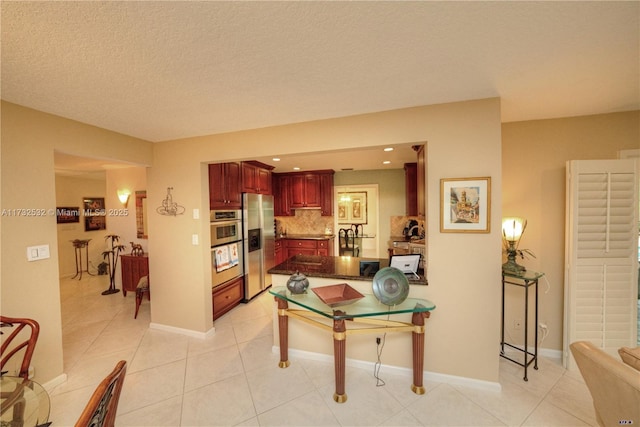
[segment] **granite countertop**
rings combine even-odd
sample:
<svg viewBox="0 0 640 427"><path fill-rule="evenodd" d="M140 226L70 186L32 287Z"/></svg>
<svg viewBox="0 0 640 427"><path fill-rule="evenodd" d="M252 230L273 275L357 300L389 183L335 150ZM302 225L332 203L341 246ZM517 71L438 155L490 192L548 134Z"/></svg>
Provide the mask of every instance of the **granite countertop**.
<svg viewBox="0 0 640 427"><path fill-rule="evenodd" d="M336 236L332 234L285 234L287 235L277 236L277 239L296 239L317 240L324 240L331 239Z"/></svg>
<svg viewBox="0 0 640 427"><path fill-rule="evenodd" d="M366 275L360 275L360 261L369 262L379 262L380 268L389 267L389 259L384 259L364 258L309 255L297 255L268 270L268 273L290 276L298 271L308 277L328 278L335 279L352 280L371 281L374 274ZM410 285L428 285L427 280L422 274L420 279L409 279Z"/></svg>

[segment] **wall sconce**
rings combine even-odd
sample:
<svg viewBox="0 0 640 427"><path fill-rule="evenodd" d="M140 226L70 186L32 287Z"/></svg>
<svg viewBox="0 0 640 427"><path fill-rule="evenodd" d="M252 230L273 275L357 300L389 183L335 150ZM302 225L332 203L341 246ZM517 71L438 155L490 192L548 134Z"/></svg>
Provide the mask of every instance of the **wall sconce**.
<svg viewBox="0 0 640 427"><path fill-rule="evenodd" d="M527 223L526 219L515 217L511 217L509 218L504 218L502 224L503 245L507 255L507 262L502 265L503 271L518 274L520 274L526 270L526 268L516 263L515 259L518 254L522 255L522 251L518 250L519 242L526 228Z"/></svg>
<svg viewBox="0 0 640 427"><path fill-rule="evenodd" d="M126 189L119 189L121 190L117 190L118 199L119 199L125 209L127 207L128 201L131 193L130 190Z"/></svg>

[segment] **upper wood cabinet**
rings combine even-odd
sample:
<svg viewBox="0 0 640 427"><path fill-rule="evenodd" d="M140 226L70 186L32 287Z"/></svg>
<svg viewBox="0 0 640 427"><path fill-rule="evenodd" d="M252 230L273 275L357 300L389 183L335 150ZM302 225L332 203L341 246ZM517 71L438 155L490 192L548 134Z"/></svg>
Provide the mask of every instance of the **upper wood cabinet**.
<svg viewBox="0 0 640 427"><path fill-rule="evenodd" d="M274 191L276 215L292 215L292 210L304 208L320 208L322 216L329 216L333 215L333 170L322 170L320 171L314 171L274 174Z"/></svg>
<svg viewBox="0 0 640 427"><path fill-rule="evenodd" d="M417 163L405 163L404 167L405 173L405 181L406 203L406 215L410 216L414 216L418 215L417 190Z"/></svg>
<svg viewBox="0 0 640 427"><path fill-rule="evenodd" d="M321 181L320 184L320 194L321 199L320 203L322 216L333 216L333 200L334 196L333 191L333 176L334 174L332 170L330 173L324 173L320 174Z"/></svg>
<svg viewBox="0 0 640 427"><path fill-rule="evenodd" d="M291 216L294 214L289 205L289 201L290 177L284 174L272 173L272 189L274 197L274 216Z"/></svg>
<svg viewBox="0 0 640 427"><path fill-rule="evenodd" d="M425 186L426 176L426 154L424 145L420 145L412 147L417 151L417 171L416 175L417 179L417 216L426 216L426 190Z"/></svg>
<svg viewBox="0 0 640 427"><path fill-rule="evenodd" d="M241 208L242 200L241 165L239 162L209 164L209 183L210 209L237 209Z"/></svg>
<svg viewBox="0 0 640 427"><path fill-rule="evenodd" d="M320 193L321 182L320 175L308 173L291 176L291 208L303 208L320 207L321 200Z"/></svg>
<svg viewBox="0 0 640 427"><path fill-rule="evenodd" d="M272 194L272 173L273 167L256 161L245 161L241 163L242 169L242 192L261 194Z"/></svg>

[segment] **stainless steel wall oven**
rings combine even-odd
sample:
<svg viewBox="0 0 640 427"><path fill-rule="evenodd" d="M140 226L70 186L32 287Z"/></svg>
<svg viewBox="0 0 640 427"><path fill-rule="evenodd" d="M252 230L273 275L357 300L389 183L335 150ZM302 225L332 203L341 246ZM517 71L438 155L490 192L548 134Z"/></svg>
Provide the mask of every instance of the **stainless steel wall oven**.
<svg viewBox="0 0 640 427"><path fill-rule="evenodd" d="M241 210L212 210L210 214L211 252L212 274L212 287L218 286L233 279L243 276L244 260L242 242L243 238L242 233L242 214Z"/></svg>

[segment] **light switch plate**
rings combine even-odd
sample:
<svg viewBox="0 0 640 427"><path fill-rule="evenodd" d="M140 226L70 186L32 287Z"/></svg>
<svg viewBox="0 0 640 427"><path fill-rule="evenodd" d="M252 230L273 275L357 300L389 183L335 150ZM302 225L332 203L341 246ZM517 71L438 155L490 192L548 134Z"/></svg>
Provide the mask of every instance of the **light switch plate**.
<svg viewBox="0 0 640 427"><path fill-rule="evenodd" d="M49 245L45 245L33 246L27 247L27 257L28 261L33 261L45 259L50 258Z"/></svg>
<svg viewBox="0 0 640 427"><path fill-rule="evenodd" d="M198 245L199 243L199 238L198 234L193 234L192 237L192 245Z"/></svg>

